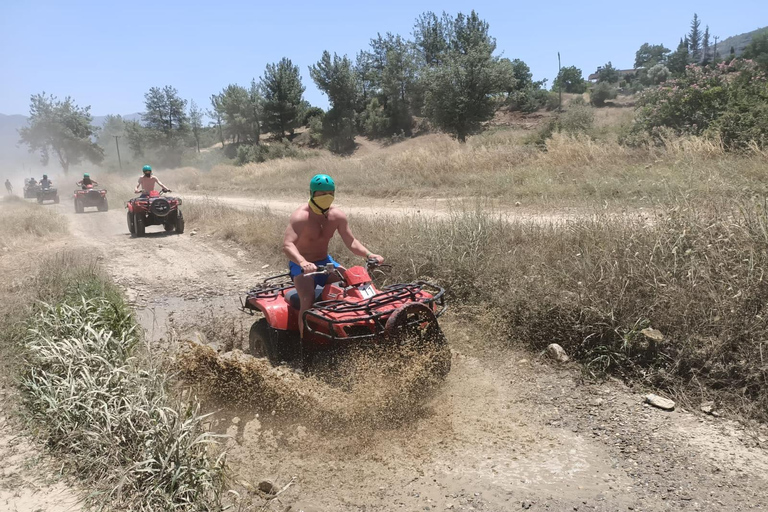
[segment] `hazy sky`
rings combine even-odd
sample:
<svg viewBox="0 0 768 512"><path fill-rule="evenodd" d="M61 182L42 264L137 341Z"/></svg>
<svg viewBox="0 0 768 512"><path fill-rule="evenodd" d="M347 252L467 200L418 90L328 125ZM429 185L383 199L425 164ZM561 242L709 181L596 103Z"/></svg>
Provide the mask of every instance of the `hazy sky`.
<svg viewBox="0 0 768 512"><path fill-rule="evenodd" d="M457 13L475 9L490 25L491 34L497 39L498 52L509 58L520 58L530 65L536 79L553 79L557 72L557 51L561 52L563 65L577 65L587 75L609 60L618 68L632 67L635 52L643 42L662 43L674 49L696 11L712 34L724 38L768 25L768 0L739 0L728 2L707 2L684 0L645 0L636 2L514 1L444 1L392 0L383 2L347 1L182 1L145 0L99 1L3 0L0 4L0 114L27 114L30 94L45 91L61 97L71 95L81 105L91 105L93 115L126 114L143 110L143 94L152 86L174 85L182 96L208 108L208 98L231 82L247 86L252 78L262 76L265 65L286 56L301 68L307 101L326 108L327 101L310 80L307 67L319 60L323 50L351 55L368 46L370 38L388 31L410 37L414 19L424 11Z"/></svg>

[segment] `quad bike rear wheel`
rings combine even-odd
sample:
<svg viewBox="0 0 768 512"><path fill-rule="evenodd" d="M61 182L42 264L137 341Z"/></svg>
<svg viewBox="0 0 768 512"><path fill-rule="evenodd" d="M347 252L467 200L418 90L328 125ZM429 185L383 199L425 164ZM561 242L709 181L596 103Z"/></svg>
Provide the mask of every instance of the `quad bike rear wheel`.
<svg viewBox="0 0 768 512"><path fill-rule="evenodd" d="M77 199L75 199L74 203L75 213L83 213L84 211L84 207L81 201Z"/></svg>
<svg viewBox="0 0 768 512"><path fill-rule="evenodd" d="M178 209L175 224L175 229L177 234L181 234L184 232L185 226L185 221L183 217L182 212Z"/></svg>
<svg viewBox="0 0 768 512"><path fill-rule="evenodd" d="M54 198L54 202L55 204L59 204L60 200L58 193Z"/></svg>
<svg viewBox="0 0 768 512"><path fill-rule="evenodd" d="M97 210L101 212L105 212L108 211L108 202L106 198L107 197L103 198L103 199L101 204L97 206Z"/></svg>
<svg viewBox="0 0 768 512"><path fill-rule="evenodd" d="M402 306L393 312L387 321L385 329L390 343L403 348L411 348L416 352L425 356L425 363L430 373L439 378L445 377L451 369L451 353L445 337L431 308L421 303L410 303Z"/></svg>

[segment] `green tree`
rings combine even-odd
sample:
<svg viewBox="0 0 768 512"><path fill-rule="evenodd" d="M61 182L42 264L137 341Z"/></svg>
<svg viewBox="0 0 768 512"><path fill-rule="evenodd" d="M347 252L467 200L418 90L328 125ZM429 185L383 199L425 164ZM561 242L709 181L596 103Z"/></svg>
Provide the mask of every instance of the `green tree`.
<svg viewBox="0 0 768 512"><path fill-rule="evenodd" d="M214 94L210 96L211 108L207 110L207 114L212 120L211 125L217 126L217 130L222 148L225 144L225 141L223 133L223 106L221 103L221 95Z"/></svg>
<svg viewBox="0 0 768 512"><path fill-rule="evenodd" d="M468 15L458 14L451 24L449 50L442 63L427 70L424 78L426 86L425 111L433 124L453 134L461 142L465 142L467 136L480 130L481 124L492 117L498 105L494 96L505 89L504 78L507 74L493 55L497 43L489 34L489 25L473 11Z"/></svg>
<svg viewBox="0 0 768 512"><path fill-rule="evenodd" d="M198 154L200 152L200 138L203 126L202 125L202 118L203 114L194 100L191 100L189 110L189 121L191 129L195 142Z"/></svg>
<svg viewBox="0 0 768 512"><path fill-rule="evenodd" d="M107 115L101 128L98 132L96 140L98 144L103 150L105 159L116 164L118 162L117 153L117 149L115 141L115 137L122 138L126 136L126 123L121 115Z"/></svg>
<svg viewBox="0 0 768 512"><path fill-rule="evenodd" d="M323 119L323 136L329 144L331 150L337 152L345 152L350 150L354 147L355 125L355 107L357 100L358 85L351 61L347 56L340 57L335 54L332 59L328 51L324 51L320 61L309 67L311 77L319 89L328 97L331 107Z"/></svg>
<svg viewBox="0 0 768 512"><path fill-rule="evenodd" d="M587 88L587 84L583 77L582 70L575 66L563 67L553 82L552 91L558 91L561 83L563 92L581 94L585 92Z"/></svg>
<svg viewBox="0 0 768 512"><path fill-rule="evenodd" d="M689 57L688 46L685 40L681 39L681 40L676 51L671 54L667 60L667 64L666 65L670 72L677 76L685 75L686 68L689 62Z"/></svg>
<svg viewBox="0 0 768 512"><path fill-rule="evenodd" d="M600 68L597 73L598 77L598 82L605 82L611 84L618 83L620 78L618 70L614 67L610 61Z"/></svg>
<svg viewBox="0 0 768 512"><path fill-rule="evenodd" d="M48 165L51 152L55 155L65 174L69 171L70 166L85 160L95 163L100 163L104 157L103 149L93 142L98 130L91 124L90 106L80 108L70 96L61 101L44 93L31 96L29 125L19 130L20 142L27 145L30 153L39 151L43 165Z"/></svg>
<svg viewBox="0 0 768 512"><path fill-rule="evenodd" d="M759 66L765 70L768 70L768 29L755 35L745 49L742 55L743 58L755 61Z"/></svg>
<svg viewBox="0 0 768 512"><path fill-rule="evenodd" d="M230 84L211 101L221 119L223 134L224 139L230 139L233 144L251 143L258 144L260 134L260 126L258 114L258 106L259 96L255 90L256 86L253 82L250 90L235 84Z"/></svg>
<svg viewBox="0 0 768 512"><path fill-rule="evenodd" d="M371 41L372 82L373 89L383 108L384 115L388 118L388 125L387 134L404 132L410 134L412 121L411 101L414 95L417 69L416 58L413 45L399 36L388 33L384 38L379 34L377 38Z"/></svg>
<svg viewBox="0 0 768 512"><path fill-rule="evenodd" d="M594 87L592 89L590 93L590 102L597 107L604 107L606 100L617 98L617 90L608 82L600 82Z"/></svg>
<svg viewBox="0 0 768 512"><path fill-rule="evenodd" d="M664 63L671 50L665 47L661 44L656 45L652 45L648 43L644 43L636 53L634 66L637 68L644 68L648 69L659 63Z"/></svg>
<svg viewBox="0 0 768 512"><path fill-rule="evenodd" d="M145 95L145 111L142 115L142 121L145 127L163 135L164 140L157 140L161 144L174 145L188 130L188 119L186 113L186 106L187 102L178 95L178 91L173 86L166 86L162 88L152 87Z"/></svg>
<svg viewBox="0 0 768 512"><path fill-rule="evenodd" d="M449 48L449 36L451 21L445 13L441 19L433 12L429 11L420 15L415 22L413 30L414 43L421 58L423 63L427 66L437 66L444 60Z"/></svg>
<svg viewBox="0 0 768 512"><path fill-rule="evenodd" d="M701 23L696 12L691 22L690 31L688 35L688 46L692 63L699 63L701 59L701 36L700 27Z"/></svg>
<svg viewBox="0 0 768 512"><path fill-rule="evenodd" d="M268 64L260 84L263 97L263 124L266 129L282 140L287 132L292 135L295 129L300 123L300 117L303 98L304 87L301 82L299 67L294 65L289 58L282 58L278 64Z"/></svg>
<svg viewBox="0 0 768 512"><path fill-rule="evenodd" d="M702 61L705 66L710 60L709 50L710 46L710 34L708 24L705 28L704 34L702 40Z"/></svg>

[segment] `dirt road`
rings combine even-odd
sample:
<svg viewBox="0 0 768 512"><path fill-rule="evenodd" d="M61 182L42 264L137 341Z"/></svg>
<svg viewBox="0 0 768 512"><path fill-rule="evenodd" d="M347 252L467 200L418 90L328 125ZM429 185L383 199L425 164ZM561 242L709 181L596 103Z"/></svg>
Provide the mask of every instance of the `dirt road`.
<svg viewBox="0 0 768 512"><path fill-rule="evenodd" d="M768 507L768 434L746 430L734 421L682 410L667 413L643 404L642 390L633 390L618 382L584 383L577 365L554 366L535 354L495 348L494 340L478 339L461 319L447 315L443 321L453 353L453 368L442 388L406 421L372 429L350 425L331 433L296 417L285 416L246 410L222 410L216 416L214 429L232 435L226 442L233 475L230 485L242 495L258 496L254 489L261 480L270 479L285 492L270 502L256 500L253 510L330 511L452 510L456 511L565 510L748 510ZM161 350L168 328L210 334L212 325L242 333L252 321L237 312L238 296L260 274L273 273L232 244L191 235L192 225L184 235L166 234L159 227L149 227L147 237L133 240L128 234L124 210L76 215L67 202L57 206L71 220L72 245L91 247L103 256L105 266L138 308L143 326Z"/></svg>

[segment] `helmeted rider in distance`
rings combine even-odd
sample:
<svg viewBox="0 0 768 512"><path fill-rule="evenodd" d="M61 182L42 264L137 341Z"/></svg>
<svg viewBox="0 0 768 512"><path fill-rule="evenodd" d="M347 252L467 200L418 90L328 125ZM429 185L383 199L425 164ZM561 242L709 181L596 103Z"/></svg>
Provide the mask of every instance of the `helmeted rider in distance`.
<svg viewBox="0 0 768 512"><path fill-rule="evenodd" d="M45 173L42 178L39 183L39 184L42 189L46 189L50 188L53 183L48 177Z"/></svg>
<svg viewBox="0 0 768 512"><path fill-rule="evenodd" d="M142 170L143 174L139 177L137 186L135 189L135 193L141 193L140 198L148 198L150 192L154 191L155 185L156 184L160 186L162 191L167 192L172 192L165 185L161 183L157 177L152 174L152 169L150 165L144 165Z"/></svg>
<svg viewBox="0 0 768 512"><path fill-rule="evenodd" d="M310 180L310 201L293 212L284 236L283 251L289 259L290 274L300 299L299 319L303 317L304 312L312 306L315 296L315 287L325 285L328 280L327 275L305 276L304 274L315 272L319 267L330 263L337 267L341 266L328 254L329 242L337 231L348 249L355 255L374 260L379 263L383 262L383 257L369 251L351 232L346 215L341 209L331 206L335 196L336 187L333 179L325 174L318 174ZM300 332L303 336L303 321L299 321Z"/></svg>
<svg viewBox="0 0 768 512"><path fill-rule="evenodd" d="M84 191L89 185L93 186L98 185L98 182L97 182L91 178L89 173L84 173L82 179L76 183L77 185L81 186Z"/></svg>

